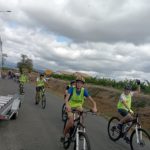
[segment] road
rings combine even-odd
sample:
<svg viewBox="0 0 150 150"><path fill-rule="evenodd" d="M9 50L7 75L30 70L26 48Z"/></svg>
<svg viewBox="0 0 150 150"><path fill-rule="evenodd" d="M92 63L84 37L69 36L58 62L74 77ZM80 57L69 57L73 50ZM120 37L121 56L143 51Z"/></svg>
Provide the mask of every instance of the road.
<svg viewBox="0 0 150 150"><path fill-rule="evenodd" d="M27 84L25 87L25 92L24 101L21 108L19 112L19 117L15 120L4 121L0 121L0 150L64 150L60 142L60 138L62 134L62 130L63 124L61 120L61 107L63 102L62 98L57 96L52 93L48 92L46 93L47 99L47 105L45 110L42 110L40 106L34 105L34 100L35 90L34 86ZM130 149L129 145L125 143L125 142L121 140L116 142L112 142L108 137L107 132L107 120L101 117L96 116L88 115L86 119L86 124L88 136L89 136L91 145L93 150L126 150ZM14 81L10 80L0 80L0 95L15 94L18 90L18 85Z"/></svg>

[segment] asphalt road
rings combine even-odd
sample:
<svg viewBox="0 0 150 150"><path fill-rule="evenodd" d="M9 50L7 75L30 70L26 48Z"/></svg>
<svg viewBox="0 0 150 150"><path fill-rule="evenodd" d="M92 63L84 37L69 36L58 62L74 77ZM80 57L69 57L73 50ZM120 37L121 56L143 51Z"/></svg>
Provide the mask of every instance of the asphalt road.
<svg viewBox="0 0 150 150"><path fill-rule="evenodd" d="M0 150L64 150L60 142L60 138L62 133L63 124L61 120L61 107L63 103L62 99L52 93L46 93L47 99L47 105L45 110L41 109L41 106L34 105L35 88L31 85L27 84L25 87L25 94L23 103L21 108L19 112L19 117L15 120L4 121L0 121ZM107 121L103 118L96 116L88 115L86 119L86 126L92 149L93 150L130 150L130 146L122 140L116 142L112 142L109 138L107 132ZM15 94L18 90L18 85L14 81L10 80L0 80L0 95Z"/></svg>

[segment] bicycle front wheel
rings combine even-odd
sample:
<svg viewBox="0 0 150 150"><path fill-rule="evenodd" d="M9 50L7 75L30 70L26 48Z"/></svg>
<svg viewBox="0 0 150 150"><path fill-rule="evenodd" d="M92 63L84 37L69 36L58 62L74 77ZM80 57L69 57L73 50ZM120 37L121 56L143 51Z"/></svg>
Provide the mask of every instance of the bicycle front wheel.
<svg viewBox="0 0 150 150"><path fill-rule="evenodd" d="M64 103L62 107L62 121L66 121L67 119L66 104Z"/></svg>
<svg viewBox="0 0 150 150"><path fill-rule="evenodd" d="M42 102L41 100L42 106L42 108L45 109L46 105L46 96L44 94L42 97Z"/></svg>
<svg viewBox="0 0 150 150"><path fill-rule="evenodd" d="M118 124L120 120L118 117L113 117L109 120L107 130L108 130L108 134L111 140L115 141L119 140L119 139L121 136L121 132L117 127Z"/></svg>
<svg viewBox="0 0 150 150"><path fill-rule="evenodd" d="M89 140L87 134L83 132L79 132L79 140L77 145L76 139L74 145L74 150L91 150L91 148Z"/></svg>
<svg viewBox="0 0 150 150"><path fill-rule="evenodd" d="M19 90L20 94L23 94L23 85L21 83L19 86Z"/></svg>
<svg viewBox="0 0 150 150"><path fill-rule="evenodd" d="M142 150L140 149L145 150L146 150L150 149L150 135L143 129L139 128L137 134L135 130L133 131L131 135L130 142L131 150Z"/></svg>

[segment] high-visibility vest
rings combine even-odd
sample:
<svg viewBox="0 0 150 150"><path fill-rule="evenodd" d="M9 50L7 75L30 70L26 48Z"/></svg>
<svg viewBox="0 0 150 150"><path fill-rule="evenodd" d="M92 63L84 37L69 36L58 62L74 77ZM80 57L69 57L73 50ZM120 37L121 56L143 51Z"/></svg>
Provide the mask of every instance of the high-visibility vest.
<svg viewBox="0 0 150 150"><path fill-rule="evenodd" d="M125 95L125 100L129 109L131 109L131 99L132 97L130 93L127 95ZM117 105L118 110L119 109L123 109L128 110L120 100Z"/></svg>
<svg viewBox="0 0 150 150"><path fill-rule="evenodd" d="M77 92L77 91L76 87L73 87L73 93L70 99L69 103L71 107L82 107L82 106L84 102L84 88L81 88L80 93L78 96L76 92Z"/></svg>

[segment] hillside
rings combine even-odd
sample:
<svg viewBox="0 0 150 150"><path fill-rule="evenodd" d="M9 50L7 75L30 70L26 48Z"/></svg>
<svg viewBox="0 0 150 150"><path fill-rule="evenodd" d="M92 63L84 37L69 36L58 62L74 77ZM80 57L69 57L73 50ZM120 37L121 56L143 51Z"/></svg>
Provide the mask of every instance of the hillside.
<svg viewBox="0 0 150 150"><path fill-rule="evenodd" d="M118 99L121 93L121 91L113 88L103 87L104 86L99 86L87 84L85 86L88 90L91 95L97 103L98 111L99 115L109 118L112 116L119 116L118 112L117 114L117 109L116 107ZM145 95L141 94L138 97L134 97L133 100L133 104L135 112L139 112L140 114L142 111L142 115L140 116L141 122L142 120L142 125L150 131L150 95ZM61 96L62 96L62 101L63 99L64 90L68 82L65 82L67 81L51 78L50 78L48 82L49 82L49 90ZM32 74L32 81L35 81L35 76L34 78ZM88 103L88 101L87 101L85 105L89 104Z"/></svg>

